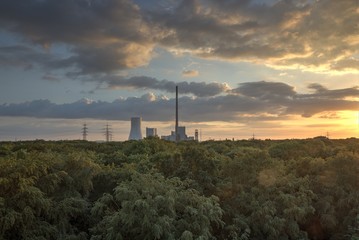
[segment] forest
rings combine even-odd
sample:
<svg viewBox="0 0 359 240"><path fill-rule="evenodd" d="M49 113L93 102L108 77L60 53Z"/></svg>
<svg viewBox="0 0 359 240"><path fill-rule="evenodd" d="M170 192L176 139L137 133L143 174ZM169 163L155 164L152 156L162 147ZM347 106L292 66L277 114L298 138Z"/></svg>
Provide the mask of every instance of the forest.
<svg viewBox="0 0 359 240"><path fill-rule="evenodd" d="M0 142L0 239L35 239L39 240L58 239L68 240L137 239L179 239L183 240L200 239L226 239L230 240L261 239L359 239L359 139L353 138L332 140L322 136L310 139L215 141L196 142L192 141L175 143L153 138L136 141L99 143L83 141L32 141Z"/></svg>

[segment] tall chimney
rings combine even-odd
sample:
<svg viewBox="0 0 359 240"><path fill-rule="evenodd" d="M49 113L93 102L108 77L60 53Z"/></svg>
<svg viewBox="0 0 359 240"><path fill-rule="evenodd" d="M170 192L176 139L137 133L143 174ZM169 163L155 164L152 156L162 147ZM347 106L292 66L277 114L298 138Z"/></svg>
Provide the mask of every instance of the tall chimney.
<svg viewBox="0 0 359 240"><path fill-rule="evenodd" d="M176 111L175 109L176 113L175 111L176 117L175 128L175 132L176 142L180 141L179 140L178 125L178 86L176 86Z"/></svg>

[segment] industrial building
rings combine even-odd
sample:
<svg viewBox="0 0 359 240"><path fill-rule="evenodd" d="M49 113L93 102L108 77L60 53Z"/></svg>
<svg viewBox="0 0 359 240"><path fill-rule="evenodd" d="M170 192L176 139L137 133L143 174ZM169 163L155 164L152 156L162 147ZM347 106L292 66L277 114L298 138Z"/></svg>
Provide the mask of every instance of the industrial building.
<svg viewBox="0 0 359 240"><path fill-rule="evenodd" d="M150 128L146 127L146 138L150 137L154 137L158 136L157 133L157 128Z"/></svg>
<svg viewBox="0 0 359 240"><path fill-rule="evenodd" d="M186 127L184 126L179 126L179 122L178 105L178 86L176 86L176 97L175 116L175 131L171 131L171 135L165 136L161 136L161 139L170 141L174 141L178 142L179 141L184 141L193 140L196 138L187 136L186 131Z"/></svg>
<svg viewBox="0 0 359 240"><path fill-rule="evenodd" d="M184 126L178 126L177 130L178 129L177 137L176 139L176 135L175 131L171 131L171 135L165 136L161 136L161 139L171 141L184 141L195 140L195 138L191 136L187 136L186 131L186 127Z"/></svg>

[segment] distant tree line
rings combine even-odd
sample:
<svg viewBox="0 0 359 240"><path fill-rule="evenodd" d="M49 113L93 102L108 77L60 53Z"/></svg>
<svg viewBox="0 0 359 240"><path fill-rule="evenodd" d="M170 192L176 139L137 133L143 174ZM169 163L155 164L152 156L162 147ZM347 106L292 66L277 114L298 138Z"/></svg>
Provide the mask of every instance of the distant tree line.
<svg viewBox="0 0 359 240"><path fill-rule="evenodd" d="M153 138L136 141L98 143L83 141L33 141L0 143L0 239L59 239L74 240L91 239L95 240L110 239L239 239L342 239L359 240L359 139L330 140L323 137L303 140L261 140L186 142L175 143Z"/></svg>

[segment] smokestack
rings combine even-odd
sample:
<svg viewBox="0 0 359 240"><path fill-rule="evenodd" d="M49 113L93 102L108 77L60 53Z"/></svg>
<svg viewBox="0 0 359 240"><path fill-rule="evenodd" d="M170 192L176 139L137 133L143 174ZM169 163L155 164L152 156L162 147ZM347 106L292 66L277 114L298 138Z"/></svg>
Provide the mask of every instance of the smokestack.
<svg viewBox="0 0 359 240"><path fill-rule="evenodd" d="M178 126L178 86L176 86L176 108L175 112L176 116L175 128L175 132L176 142L179 141Z"/></svg>
<svg viewBox="0 0 359 240"><path fill-rule="evenodd" d="M131 128L129 138L129 140L140 140L142 139L141 124L141 117L132 117L131 120Z"/></svg>

